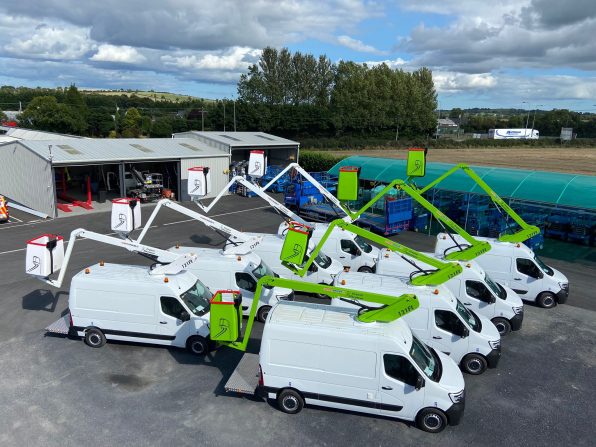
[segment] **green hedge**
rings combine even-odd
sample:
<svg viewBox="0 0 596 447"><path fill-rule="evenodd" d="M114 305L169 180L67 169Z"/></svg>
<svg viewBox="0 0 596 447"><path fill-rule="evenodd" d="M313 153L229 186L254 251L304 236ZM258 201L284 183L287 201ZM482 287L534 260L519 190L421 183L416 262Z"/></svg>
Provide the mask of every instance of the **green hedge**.
<svg viewBox="0 0 596 447"><path fill-rule="evenodd" d="M316 172L327 171L333 167L338 162L347 156L335 156L323 151L316 152L304 151L300 151L299 164L300 162L301 167L310 172Z"/></svg>

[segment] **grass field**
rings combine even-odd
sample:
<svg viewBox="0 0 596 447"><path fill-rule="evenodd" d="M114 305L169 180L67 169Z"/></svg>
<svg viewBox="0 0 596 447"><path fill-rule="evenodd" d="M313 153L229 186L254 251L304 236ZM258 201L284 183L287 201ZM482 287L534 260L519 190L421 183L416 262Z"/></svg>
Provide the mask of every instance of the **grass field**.
<svg viewBox="0 0 596 447"><path fill-rule="evenodd" d="M157 101L162 100L176 102L201 99L207 102L211 102L212 100L191 96L187 95L183 95L165 92L139 91L130 91L108 90L81 90L84 92L90 94L96 94L110 96L122 96L120 95L130 96L134 95L141 98L148 98Z"/></svg>
<svg viewBox="0 0 596 447"><path fill-rule="evenodd" d="M510 147L508 148L481 148L459 149L429 149L428 156L429 162L466 163L476 165L493 166L536 170L555 171L580 174L596 175L596 148L566 148L556 147L544 148ZM329 153L340 156L353 155L359 155L400 159L405 159L407 155L407 150L385 149L373 149L330 151Z"/></svg>

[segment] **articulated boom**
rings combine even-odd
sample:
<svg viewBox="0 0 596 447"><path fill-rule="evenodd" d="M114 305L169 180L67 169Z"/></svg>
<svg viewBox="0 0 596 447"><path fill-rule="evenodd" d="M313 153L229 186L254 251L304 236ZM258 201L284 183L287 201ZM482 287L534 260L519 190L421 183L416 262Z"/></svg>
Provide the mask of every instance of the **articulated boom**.
<svg viewBox="0 0 596 447"><path fill-rule="evenodd" d="M540 228L526 223L504 200L500 198L496 192L477 174L466 164L459 164L454 167L423 188L417 190L421 194L434 187L449 176L461 169L484 190L491 199L499 211L502 209L521 227L521 230L512 234L504 234L498 238L499 241L516 243L520 243L540 233Z"/></svg>
<svg viewBox="0 0 596 447"><path fill-rule="evenodd" d="M386 323L396 320L413 311L419 307L419 302L415 294L405 294L398 297L361 291L339 287L309 283L295 280L265 276L258 281L245 332L241 341L218 341L221 343L244 352L248 344L258 306L258 299L264 287L280 287L289 288L295 291L323 295L332 298L359 301L382 304L381 308L371 309L363 308L358 316L359 321L366 323L379 322ZM240 323L239 321L218 321L217 324L227 327L231 327ZM229 314L230 320L235 320L240 314L234 311L233 306L225 306L230 310ZM217 334L211 333L211 339L217 341ZM215 328L215 321L210 325Z"/></svg>
<svg viewBox="0 0 596 447"><path fill-rule="evenodd" d="M432 266L437 270L431 271L422 271L418 274L412 276L411 281L413 285L439 285L458 275L462 272L462 268L458 263L444 262L410 248L352 224L345 222L341 219L337 219L331 222L327 230L305 263L300 266L286 262L282 262L286 267L292 270L296 274L300 276L304 276L320 251L335 227L341 228L385 247L389 249L400 253L407 258L411 258Z"/></svg>

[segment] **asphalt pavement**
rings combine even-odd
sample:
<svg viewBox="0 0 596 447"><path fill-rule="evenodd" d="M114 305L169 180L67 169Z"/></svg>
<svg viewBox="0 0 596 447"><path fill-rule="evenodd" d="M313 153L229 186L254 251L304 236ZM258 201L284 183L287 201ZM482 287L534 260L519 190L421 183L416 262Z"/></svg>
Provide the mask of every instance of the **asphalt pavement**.
<svg viewBox="0 0 596 447"><path fill-rule="evenodd" d="M96 261L138 264L146 261L121 249L86 240L77 242L63 287L58 291L24 274L25 241L42 233L58 233L69 239L70 232L78 227L109 234L109 213L92 213L33 223L29 219L0 226L0 446L72 446L81 444L94 446L217 445L307 446L314 445L488 445L593 445L596 392L596 295L594 291L596 266L546 260L570 277L571 291L568 303L547 311L527 304L522 330L503 339L503 354L498 368L477 377L466 376L466 410L461 424L436 435L427 434L404 422L359 414L309 407L297 415L286 415L264 401L226 394L222 387L243 354L225 347L200 360L180 349L112 342L100 349L90 349L82 341L46 335L43 329L62 315L67 307L69 282L72 275ZM163 248L179 243L217 247L225 240L221 236L171 210L163 210L143 242ZM281 220L262 200L228 197L209 216L243 231L275 232ZM420 250L431 250L434 238L409 232L396 236L399 241ZM248 350L258 352L262 324L257 324ZM152 207L143 207L143 215L146 220Z"/></svg>

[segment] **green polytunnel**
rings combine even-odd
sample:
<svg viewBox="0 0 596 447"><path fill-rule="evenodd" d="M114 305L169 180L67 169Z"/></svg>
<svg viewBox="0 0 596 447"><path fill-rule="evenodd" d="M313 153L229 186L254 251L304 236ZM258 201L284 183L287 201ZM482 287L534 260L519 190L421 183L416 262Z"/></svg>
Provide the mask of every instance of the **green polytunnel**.
<svg viewBox="0 0 596 447"><path fill-rule="evenodd" d="M529 201L590 210L596 210L596 176L570 174L566 173L527 170L479 166L470 166L500 197L518 200ZM342 160L329 170L329 174L337 176L340 166L357 166L361 168L360 179L365 180L387 183L399 178L406 179L406 160L359 156L352 156ZM483 190L462 170L458 170L439 184L438 189L469 193L485 194ZM426 176L413 179L418 186L422 187L436 179L456 164L427 162Z"/></svg>

